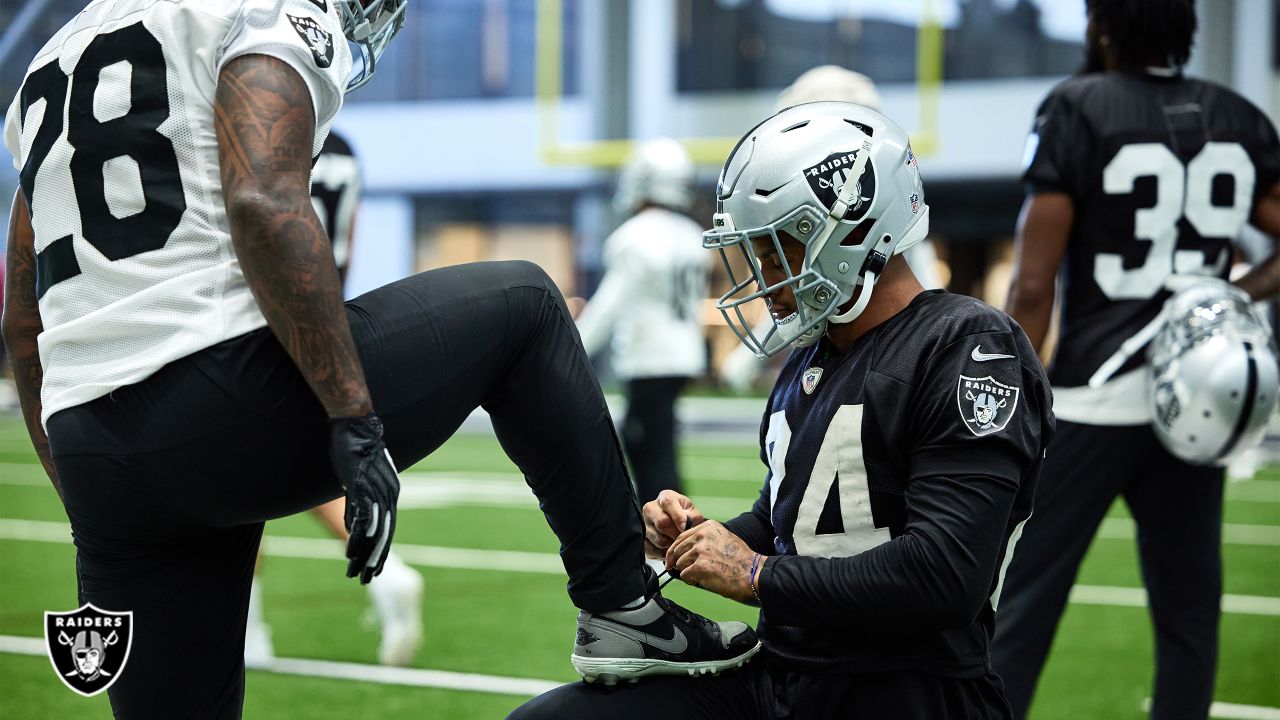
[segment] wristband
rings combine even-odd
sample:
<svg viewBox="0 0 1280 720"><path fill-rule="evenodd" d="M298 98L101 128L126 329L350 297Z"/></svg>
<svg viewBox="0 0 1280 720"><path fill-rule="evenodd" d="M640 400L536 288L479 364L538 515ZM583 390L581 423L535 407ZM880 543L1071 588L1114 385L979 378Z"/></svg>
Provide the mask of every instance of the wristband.
<svg viewBox="0 0 1280 720"><path fill-rule="evenodd" d="M755 553L751 565L749 572L748 581L749 587L757 602L760 603L761 601L755 582L757 571L760 567L763 559L760 553Z"/></svg>

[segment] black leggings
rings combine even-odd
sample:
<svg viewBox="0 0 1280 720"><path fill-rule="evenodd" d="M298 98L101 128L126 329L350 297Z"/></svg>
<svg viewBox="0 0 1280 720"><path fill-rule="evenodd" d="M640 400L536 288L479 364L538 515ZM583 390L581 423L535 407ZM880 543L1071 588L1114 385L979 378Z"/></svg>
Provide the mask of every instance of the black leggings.
<svg viewBox="0 0 1280 720"><path fill-rule="evenodd" d="M1037 486L1034 510L1012 552L997 612L991 663L1004 680L1015 717L1025 717L1080 564L1101 522L1117 496L1123 496L1137 525L1137 544L1155 632L1156 667L1151 720L1206 718L1213 697L1221 596L1221 537L1224 478L1223 468L1192 466L1172 456L1160 443L1149 426L1091 426L1060 420Z"/></svg>
<svg viewBox="0 0 1280 720"><path fill-rule="evenodd" d="M52 416L47 427L75 537L81 598L107 610L133 611L135 628L129 663L109 693L119 718L239 718L243 695L243 638L252 569L264 521L313 507L342 494L328 465L326 415L279 344L265 327L170 364L146 380ZM488 410L502 447L521 469L561 543L570 597L582 609L600 611L620 606L644 594L642 524L604 400L559 292L538 266L523 262L464 265L420 274L380 288L347 303L348 317L376 409L384 421L386 443L398 468L414 465L442 444L477 406Z"/></svg>
<svg viewBox="0 0 1280 720"><path fill-rule="evenodd" d="M1009 720L1008 706L1001 694L999 679L992 673L974 678L957 679L916 672L887 672L854 674L799 672L786 667L766 650L742 668L707 677L665 676L646 678L635 685L621 684L613 688L577 682L554 689L526 703L508 716L508 720L841 720L851 719L898 720Z"/></svg>
<svg viewBox="0 0 1280 720"><path fill-rule="evenodd" d="M622 442L633 469L639 500L644 503L653 500L662 489L670 489L683 492L677 462L675 404L679 394L688 381L688 377L653 377L632 379L626 385L627 409L622 428Z"/></svg>

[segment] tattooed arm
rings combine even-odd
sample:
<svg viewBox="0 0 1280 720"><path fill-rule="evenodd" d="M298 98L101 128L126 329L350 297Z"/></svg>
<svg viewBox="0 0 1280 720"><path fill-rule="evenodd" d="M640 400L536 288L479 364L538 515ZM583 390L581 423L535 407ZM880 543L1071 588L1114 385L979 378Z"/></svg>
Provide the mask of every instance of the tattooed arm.
<svg viewBox="0 0 1280 720"><path fill-rule="evenodd" d="M373 408L345 314L339 278L329 242L310 199L311 155L315 125L311 96L303 79L283 61L264 55L246 55L229 61L219 76L214 107L222 184L233 246L245 276L270 327L289 354L330 417L364 416Z"/></svg>
<svg viewBox="0 0 1280 720"><path fill-rule="evenodd" d="M41 423L41 390L43 375L39 357L37 338L43 329L36 296L36 279L34 241L27 205L23 192L20 188L15 195L12 206L9 227L3 323L3 339L9 354L21 408L30 437L42 464L60 498L62 491L50 454L48 439Z"/></svg>

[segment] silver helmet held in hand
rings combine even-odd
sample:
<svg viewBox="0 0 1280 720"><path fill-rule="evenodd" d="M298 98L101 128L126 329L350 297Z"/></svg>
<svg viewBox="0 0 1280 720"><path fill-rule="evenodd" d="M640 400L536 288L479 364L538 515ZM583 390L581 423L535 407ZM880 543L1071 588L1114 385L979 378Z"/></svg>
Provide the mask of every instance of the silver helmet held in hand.
<svg viewBox="0 0 1280 720"><path fill-rule="evenodd" d="M787 108L754 127L739 141L724 165L717 188L717 207L712 228L704 233L703 247L719 251L733 286L716 304L742 342L760 357L773 355L790 345L805 347L815 343L830 323L848 323L861 314L888 259L926 238L929 217L920 175L906 132L884 115L863 106L845 102L814 102ZM783 258L782 239L798 240L806 249L800 272L785 268L786 279L770 287L752 250L752 240L768 240ZM758 337L744 308L756 302L763 308L767 295L789 286L797 298L797 311L775 321L764 337ZM749 270L742 278L730 258L742 258ZM869 232L853 232L869 224Z"/></svg>
<svg viewBox="0 0 1280 720"><path fill-rule="evenodd" d="M1174 456L1194 464L1222 464L1260 442L1271 414L1275 411L1280 380L1275 347L1265 322L1257 315L1247 295L1238 288L1218 279L1199 277L1165 301L1163 325L1147 349L1152 376L1151 407L1155 434Z"/></svg>

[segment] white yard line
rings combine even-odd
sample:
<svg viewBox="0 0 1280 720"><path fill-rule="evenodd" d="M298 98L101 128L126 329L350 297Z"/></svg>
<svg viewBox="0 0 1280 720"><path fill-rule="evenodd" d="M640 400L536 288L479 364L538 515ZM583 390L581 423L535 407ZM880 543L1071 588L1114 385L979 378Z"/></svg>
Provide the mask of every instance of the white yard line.
<svg viewBox="0 0 1280 720"><path fill-rule="evenodd" d="M1117 607L1145 607L1147 603L1146 589L1125 587L1081 585L1077 584L1071 590L1070 601L1075 604L1098 605ZM1222 609L1223 613L1269 616L1280 616L1280 598L1248 595L1224 594L1222 598Z"/></svg>
<svg viewBox="0 0 1280 720"><path fill-rule="evenodd" d="M473 570L519 572L538 574L563 575L564 571L558 555L551 553L454 548L396 543L395 550L408 563L421 566ZM264 549L267 555L307 559L343 561L343 548L337 540L276 536L264 537ZM70 526L60 522L0 519L0 539L8 540L65 543L71 543ZM1146 591L1140 588L1076 585L1072 590L1071 601L1078 604L1102 605L1120 607L1146 607ZM1225 594L1222 601L1223 612L1249 615L1280 616L1280 598L1247 595Z"/></svg>
<svg viewBox="0 0 1280 720"><path fill-rule="evenodd" d="M401 510L472 507L536 509L536 501L520 474L512 472L469 472L465 471L443 472L410 471L404 473L399 505ZM1223 542L1231 545L1280 546L1280 525L1274 525L1224 524ZM752 499L700 495L698 505L709 517L730 518L751 508ZM1128 518L1106 518L1100 529L1099 536L1108 539L1131 539L1135 537L1134 522ZM47 479L33 474L20 475L3 473L7 464L0 462L0 484L49 487Z"/></svg>
<svg viewBox="0 0 1280 720"><path fill-rule="evenodd" d="M1280 720L1280 708L1220 702L1215 702L1210 706L1209 717L1221 720ZM1152 700L1148 698L1142 702L1142 709L1145 714L1150 711Z"/></svg>
<svg viewBox="0 0 1280 720"><path fill-rule="evenodd" d="M382 684L533 697L563 684L555 681L411 668L400 668L366 664L295 658L277 658L265 671L279 674L361 681ZM0 653L40 656L46 656L44 638L0 635Z"/></svg>
<svg viewBox="0 0 1280 720"><path fill-rule="evenodd" d="M1280 546L1280 525L1264 525L1228 523L1223 526L1222 542L1226 544L1239 545ZM1132 519L1112 517L1104 519L1098 533L1099 537L1110 539L1132 539L1136 537L1136 525Z"/></svg>

